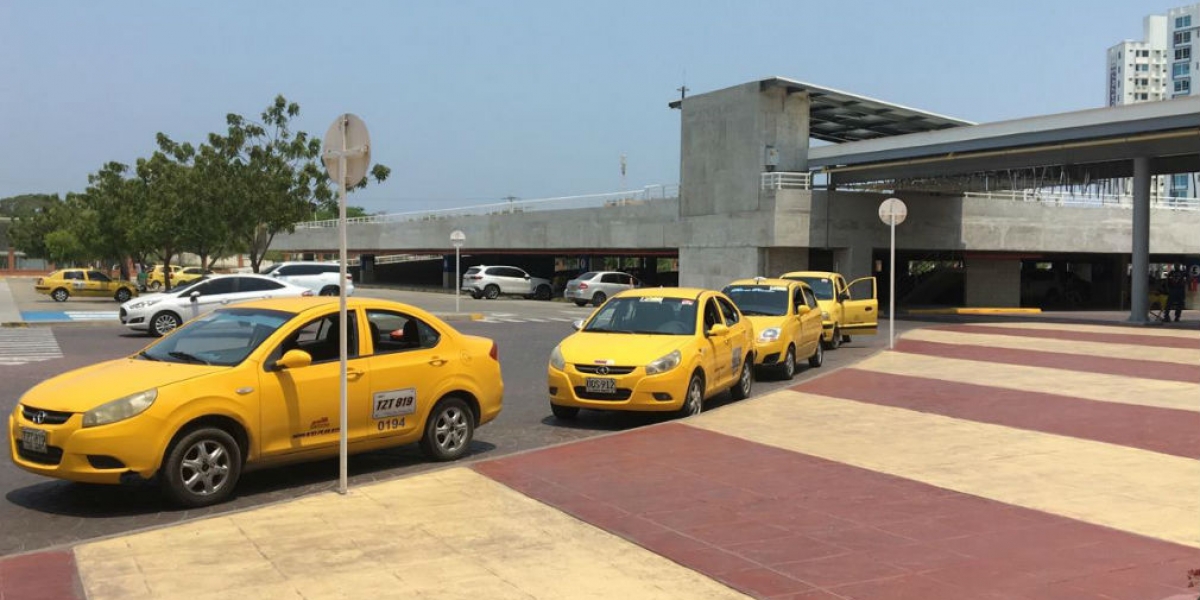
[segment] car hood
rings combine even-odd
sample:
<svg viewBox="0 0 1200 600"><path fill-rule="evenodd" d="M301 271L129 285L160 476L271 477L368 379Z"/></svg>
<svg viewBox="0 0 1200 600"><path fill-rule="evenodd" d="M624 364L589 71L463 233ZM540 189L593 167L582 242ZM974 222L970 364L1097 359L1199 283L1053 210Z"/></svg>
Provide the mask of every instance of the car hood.
<svg viewBox="0 0 1200 600"><path fill-rule="evenodd" d="M162 301L176 296L172 293L151 293L149 294L143 294L126 302L121 305L121 308L129 309L133 304Z"/></svg>
<svg viewBox="0 0 1200 600"><path fill-rule="evenodd" d="M230 367L149 361L139 359L121 358L70 371L40 383L25 393L20 402L29 406L48 410L68 412L85 412L110 401L153 388L160 388L201 376L229 369Z"/></svg>
<svg viewBox="0 0 1200 600"><path fill-rule="evenodd" d="M692 340L692 336L578 332L563 340L559 348L566 362L581 364L602 364L632 366L640 366L650 363L675 350L680 349Z"/></svg>
<svg viewBox="0 0 1200 600"><path fill-rule="evenodd" d="M783 323L790 317L786 316L771 316L753 315L746 317L753 326L754 332L760 332L767 328L774 327L782 327Z"/></svg>

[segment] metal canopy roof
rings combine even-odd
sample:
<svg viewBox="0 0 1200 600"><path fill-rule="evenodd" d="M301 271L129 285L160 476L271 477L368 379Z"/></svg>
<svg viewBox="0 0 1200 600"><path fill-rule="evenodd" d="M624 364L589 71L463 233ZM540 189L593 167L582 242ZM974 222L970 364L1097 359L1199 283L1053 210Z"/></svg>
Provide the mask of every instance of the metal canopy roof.
<svg viewBox="0 0 1200 600"><path fill-rule="evenodd" d="M974 123L886 102L871 98L781 77L773 77L758 81L762 89L780 87L786 89L787 93L807 93L810 99L810 138L836 143L857 141L958 127ZM683 100L670 102L670 107L679 109Z"/></svg>

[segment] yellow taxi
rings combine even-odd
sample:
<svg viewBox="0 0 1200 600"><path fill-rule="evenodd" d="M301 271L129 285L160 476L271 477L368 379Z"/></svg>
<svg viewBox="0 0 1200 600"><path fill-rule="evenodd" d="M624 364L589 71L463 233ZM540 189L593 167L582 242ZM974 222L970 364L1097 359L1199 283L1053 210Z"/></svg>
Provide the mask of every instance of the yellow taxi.
<svg viewBox="0 0 1200 600"><path fill-rule="evenodd" d="M804 282L813 290L820 305L824 331L823 340L827 349L837 349L841 344L850 342L852 335L873 335L877 333L878 323L878 307L877 282L875 277L866 277L847 282L843 276L835 272L821 271L798 271L783 274L779 278ZM857 290L857 295L852 295L853 290Z"/></svg>
<svg viewBox="0 0 1200 600"><path fill-rule="evenodd" d="M823 364L823 347L821 341L823 331L820 307L811 288L799 281L758 277L733 281L722 290L737 306L744 316L750 320L756 333L755 348L755 368L772 371L782 379L792 379L796 371L796 360L798 356L806 358L810 367L817 368Z"/></svg>
<svg viewBox="0 0 1200 600"><path fill-rule="evenodd" d="M24 394L8 420L10 453L17 466L35 474L81 482L113 484L157 478L167 496L182 506L197 507L224 501L233 491L244 469L338 456L341 435L339 299L314 297L263 300L223 308L195 319L136 354L75 370L40 383ZM503 385L496 344L491 339L464 335L426 311L410 305L385 300L349 298L347 315L347 432L349 452L358 453L418 442L423 453L435 461L455 460L468 452L476 428L494 419L502 409Z"/></svg>
<svg viewBox="0 0 1200 600"><path fill-rule="evenodd" d="M164 265L155 265L147 275L146 280L146 286L149 291L159 291L165 287L165 281L169 278L172 288L180 283L179 277L183 269L180 265L170 265L170 275L164 275Z"/></svg>
<svg viewBox="0 0 1200 600"><path fill-rule="evenodd" d="M109 297L123 304L137 294L137 287L132 282L116 280L97 270L80 268L69 268L55 271L44 277L38 278L35 282L35 292L48 295L57 302L66 302L71 296L88 297Z"/></svg>
<svg viewBox="0 0 1200 600"><path fill-rule="evenodd" d="M181 286L208 275L213 275L212 271L206 271L199 267L186 267L174 272L172 278L172 286Z"/></svg>
<svg viewBox="0 0 1200 600"><path fill-rule="evenodd" d="M727 296L717 291L692 288L643 288L620 292L610 298L551 352L548 369L548 385L552 413L559 419L575 419L580 409L635 411L677 411L682 417L701 413L704 401L728 389L735 401L747 397L751 393L755 346L752 326Z"/></svg>

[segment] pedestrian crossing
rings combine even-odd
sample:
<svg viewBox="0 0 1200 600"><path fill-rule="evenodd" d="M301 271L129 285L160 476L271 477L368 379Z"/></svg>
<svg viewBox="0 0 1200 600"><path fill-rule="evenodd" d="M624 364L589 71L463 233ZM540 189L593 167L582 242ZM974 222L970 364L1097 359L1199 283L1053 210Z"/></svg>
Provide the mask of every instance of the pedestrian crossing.
<svg viewBox="0 0 1200 600"><path fill-rule="evenodd" d="M63 354L55 337L52 330L48 328L6 328L0 328L0 366L15 366L33 362L37 362L62 358Z"/></svg>
<svg viewBox="0 0 1200 600"><path fill-rule="evenodd" d="M487 313L483 313L483 317L475 322L492 323L523 323L532 322L537 323L556 322L569 323L581 319L586 318L587 314L581 314L570 316L525 316L512 313L500 313L491 312Z"/></svg>

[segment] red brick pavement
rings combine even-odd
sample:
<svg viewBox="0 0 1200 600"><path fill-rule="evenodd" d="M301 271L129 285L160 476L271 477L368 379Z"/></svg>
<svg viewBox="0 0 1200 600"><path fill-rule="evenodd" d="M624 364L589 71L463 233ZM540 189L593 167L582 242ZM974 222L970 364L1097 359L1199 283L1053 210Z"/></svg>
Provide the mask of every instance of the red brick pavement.
<svg viewBox="0 0 1200 600"><path fill-rule="evenodd" d="M1187 570L1200 565L1200 552L1194 549L1008 505L676 423L667 424L476 464L474 469L521 492L753 596L774 599L817 598L959 600L974 598L999 600L1135 598L1157 600L1185 592Z"/></svg>
<svg viewBox="0 0 1200 600"><path fill-rule="evenodd" d="M48 551L0 559L0 600L82 600L86 597L79 579L73 552L69 551Z"/></svg>
<svg viewBox="0 0 1200 600"><path fill-rule="evenodd" d="M1113 327L1114 332L1092 332L1061 329L1050 329L1032 328L1028 329L979 325L953 325L935 329L955 332L1042 338L1089 342L1117 343L1167 348L1190 349L1200 349L1200 335L1182 337L1130 334L1117 333L1120 329Z"/></svg>

